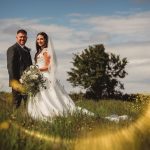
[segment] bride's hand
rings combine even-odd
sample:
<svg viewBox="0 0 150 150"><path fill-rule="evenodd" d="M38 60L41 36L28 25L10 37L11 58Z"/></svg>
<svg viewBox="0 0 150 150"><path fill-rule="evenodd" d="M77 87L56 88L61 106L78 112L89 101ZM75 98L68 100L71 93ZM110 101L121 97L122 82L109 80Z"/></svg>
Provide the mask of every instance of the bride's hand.
<svg viewBox="0 0 150 150"><path fill-rule="evenodd" d="M45 72L43 71L48 71L48 66L47 68L46 66L38 69L42 72L42 71Z"/></svg>

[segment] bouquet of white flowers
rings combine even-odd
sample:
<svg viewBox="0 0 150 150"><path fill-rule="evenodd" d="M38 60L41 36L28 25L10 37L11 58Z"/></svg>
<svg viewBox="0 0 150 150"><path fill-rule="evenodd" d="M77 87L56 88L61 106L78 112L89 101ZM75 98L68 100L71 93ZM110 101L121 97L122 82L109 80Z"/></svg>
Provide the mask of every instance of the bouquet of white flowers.
<svg viewBox="0 0 150 150"><path fill-rule="evenodd" d="M38 66L34 65L32 65L26 69L23 73L21 77L20 81L23 86L25 90L25 94L32 96L35 96L40 90L42 88L46 89L46 78L44 78L43 74L39 71Z"/></svg>

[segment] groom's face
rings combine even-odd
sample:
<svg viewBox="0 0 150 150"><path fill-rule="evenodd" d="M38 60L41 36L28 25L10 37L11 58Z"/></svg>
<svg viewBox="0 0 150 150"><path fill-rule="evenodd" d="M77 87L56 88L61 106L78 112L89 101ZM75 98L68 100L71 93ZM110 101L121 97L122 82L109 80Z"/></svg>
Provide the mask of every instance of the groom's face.
<svg viewBox="0 0 150 150"><path fill-rule="evenodd" d="M17 43L21 45L22 46L24 46L27 40L27 35L23 33L18 33L16 37Z"/></svg>

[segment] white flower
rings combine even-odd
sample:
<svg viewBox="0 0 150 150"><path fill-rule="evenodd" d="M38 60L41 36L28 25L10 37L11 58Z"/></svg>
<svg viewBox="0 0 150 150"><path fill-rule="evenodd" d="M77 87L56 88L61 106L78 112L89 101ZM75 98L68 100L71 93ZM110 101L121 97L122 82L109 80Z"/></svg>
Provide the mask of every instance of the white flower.
<svg viewBox="0 0 150 150"><path fill-rule="evenodd" d="M30 69L34 69L36 67L32 65L31 64Z"/></svg>
<svg viewBox="0 0 150 150"><path fill-rule="evenodd" d="M20 80L19 80L22 84L24 87L26 91L25 92L26 94L30 96L34 96L39 92L41 88L45 89L47 84L46 85L46 81L44 77L39 70L37 66L33 65L32 65L26 69L23 73Z"/></svg>
<svg viewBox="0 0 150 150"><path fill-rule="evenodd" d="M30 75L31 73L31 71L27 71L27 75Z"/></svg>
<svg viewBox="0 0 150 150"><path fill-rule="evenodd" d="M20 83L23 83L23 80L21 79L19 79Z"/></svg>
<svg viewBox="0 0 150 150"><path fill-rule="evenodd" d="M34 80L38 79L38 75L31 75L30 78Z"/></svg>

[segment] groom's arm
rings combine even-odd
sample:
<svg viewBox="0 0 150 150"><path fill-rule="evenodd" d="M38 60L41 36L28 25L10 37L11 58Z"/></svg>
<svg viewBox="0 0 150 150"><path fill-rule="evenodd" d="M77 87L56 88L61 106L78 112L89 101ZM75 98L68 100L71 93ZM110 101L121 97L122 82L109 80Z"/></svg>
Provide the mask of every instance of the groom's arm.
<svg viewBox="0 0 150 150"><path fill-rule="evenodd" d="M18 73L17 72L19 71L18 64L19 66L17 51L15 49L11 48L10 47L7 51L7 65L9 76L10 81L13 80L17 80L18 78Z"/></svg>

